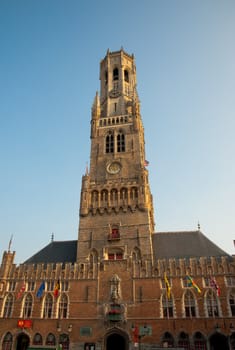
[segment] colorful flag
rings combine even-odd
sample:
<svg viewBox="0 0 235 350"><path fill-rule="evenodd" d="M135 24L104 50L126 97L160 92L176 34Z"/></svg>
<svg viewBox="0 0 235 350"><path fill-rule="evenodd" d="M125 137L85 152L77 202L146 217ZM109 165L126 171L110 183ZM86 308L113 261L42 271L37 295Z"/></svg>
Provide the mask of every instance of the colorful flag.
<svg viewBox="0 0 235 350"><path fill-rule="evenodd" d="M149 165L149 161L147 159L146 161L145 159L144 164L145 167Z"/></svg>
<svg viewBox="0 0 235 350"><path fill-rule="evenodd" d="M170 299L171 295L171 289L170 284L167 278L166 273L164 273L164 279L166 287L167 295L168 299Z"/></svg>
<svg viewBox="0 0 235 350"><path fill-rule="evenodd" d="M24 292L25 292L26 286L24 281L18 293L17 294L16 299L20 299Z"/></svg>
<svg viewBox="0 0 235 350"><path fill-rule="evenodd" d="M43 281L40 286L38 290L36 295L38 298L42 297L43 294L45 290L45 282Z"/></svg>
<svg viewBox="0 0 235 350"><path fill-rule="evenodd" d="M215 288L216 293L219 298L220 294L220 289L214 278L210 277L210 285L214 290Z"/></svg>
<svg viewBox="0 0 235 350"><path fill-rule="evenodd" d="M139 341L139 327L138 326L134 326L133 331L133 341L134 343L138 343Z"/></svg>
<svg viewBox="0 0 235 350"><path fill-rule="evenodd" d="M55 286L54 293L53 293L55 297L58 297L60 288L60 281L58 280Z"/></svg>
<svg viewBox="0 0 235 350"><path fill-rule="evenodd" d="M201 294L201 289L199 287L189 275L186 276L187 280L188 286L192 287L191 286L195 288L199 294L200 292Z"/></svg>

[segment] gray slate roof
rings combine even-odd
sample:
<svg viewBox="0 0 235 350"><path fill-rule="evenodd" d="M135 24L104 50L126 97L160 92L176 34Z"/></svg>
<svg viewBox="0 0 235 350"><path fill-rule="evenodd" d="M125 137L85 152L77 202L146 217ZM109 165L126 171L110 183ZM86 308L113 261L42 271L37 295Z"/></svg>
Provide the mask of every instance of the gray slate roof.
<svg viewBox="0 0 235 350"><path fill-rule="evenodd" d="M70 241L53 241L50 243L45 247L28 259L23 263L27 264L48 263L55 263L59 262L64 263L68 262L72 263L76 262L77 246L77 240L74 240Z"/></svg>
<svg viewBox="0 0 235 350"><path fill-rule="evenodd" d="M202 257L208 257L212 256L214 257L229 256L229 254L224 251L211 241L200 231L182 231L178 232L159 232L153 234L153 248L156 260L166 258L188 258L193 257L197 258Z"/></svg>
<svg viewBox="0 0 235 350"><path fill-rule="evenodd" d="M197 258L202 257L212 257L231 256L224 251L207 238L201 231L181 231L179 232L162 232L154 233L152 237L153 241L154 260L160 259L179 258L188 258L193 257ZM26 264L51 263L76 263L77 245L76 239L71 241L53 241L45 247L24 262Z"/></svg>

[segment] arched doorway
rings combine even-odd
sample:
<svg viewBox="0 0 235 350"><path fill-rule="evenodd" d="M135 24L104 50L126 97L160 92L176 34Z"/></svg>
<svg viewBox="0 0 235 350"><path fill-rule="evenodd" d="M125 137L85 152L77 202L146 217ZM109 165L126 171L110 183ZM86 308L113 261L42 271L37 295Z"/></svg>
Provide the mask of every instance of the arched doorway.
<svg viewBox="0 0 235 350"><path fill-rule="evenodd" d="M127 337L124 336L118 333L112 333L108 335L106 339L106 350L128 350L128 344Z"/></svg>
<svg viewBox="0 0 235 350"><path fill-rule="evenodd" d="M226 336L222 334L217 332L211 336L209 340L210 346L210 350L229 350L229 348L228 341Z"/></svg>
<svg viewBox="0 0 235 350"><path fill-rule="evenodd" d="M25 333L22 333L18 335L17 339L17 343L16 350L26 350L28 347L30 343L30 339L29 338Z"/></svg>

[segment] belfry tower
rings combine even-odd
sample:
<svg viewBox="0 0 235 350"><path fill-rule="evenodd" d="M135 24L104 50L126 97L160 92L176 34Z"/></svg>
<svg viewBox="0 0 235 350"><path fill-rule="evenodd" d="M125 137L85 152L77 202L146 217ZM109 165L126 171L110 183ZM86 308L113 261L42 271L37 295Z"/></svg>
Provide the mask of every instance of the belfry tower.
<svg viewBox="0 0 235 350"><path fill-rule="evenodd" d="M91 123L91 141L90 168L82 178L79 231L77 255L77 262L88 262L91 256L93 260L103 262L107 260L119 260L127 259L133 255L140 260L152 262L153 257L152 248L152 234L154 230L153 208L152 197L149 186L148 175L145 162L145 149L144 132L140 112L140 104L136 88L136 70L134 58L122 50L115 52L107 52L106 57L100 62L100 95L96 94L92 108Z"/></svg>

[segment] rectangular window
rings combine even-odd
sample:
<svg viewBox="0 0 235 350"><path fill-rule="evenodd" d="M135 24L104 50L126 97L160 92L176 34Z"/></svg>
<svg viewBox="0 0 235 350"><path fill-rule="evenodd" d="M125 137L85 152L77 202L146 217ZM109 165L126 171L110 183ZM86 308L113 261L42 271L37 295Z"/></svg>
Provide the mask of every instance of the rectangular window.
<svg viewBox="0 0 235 350"><path fill-rule="evenodd" d="M47 281L47 291L54 291L54 281Z"/></svg>
<svg viewBox="0 0 235 350"><path fill-rule="evenodd" d="M117 261L118 260L122 260L123 256L122 253L117 253L116 256Z"/></svg>
<svg viewBox="0 0 235 350"><path fill-rule="evenodd" d="M69 287L69 285L68 281L61 281L61 291L68 291Z"/></svg>
<svg viewBox="0 0 235 350"><path fill-rule="evenodd" d="M15 281L11 281L10 283L9 281L8 287L8 291L15 291L16 286L16 282Z"/></svg>
<svg viewBox="0 0 235 350"><path fill-rule="evenodd" d="M35 285L35 281L29 281L28 284L28 289L26 290L30 291L34 291Z"/></svg>
<svg viewBox="0 0 235 350"><path fill-rule="evenodd" d="M226 282L227 286L235 286L235 277L231 276L226 276Z"/></svg>
<svg viewBox="0 0 235 350"><path fill-rule="evenodd" d="M173 317L173 307L164 307L163 310L163 316L164 318L168 318Z"/></svg>
<svg viewBox="0 0 235 350"><path fill-rule="evenodd" d="M92 334L92 328L90 327L81 327L80 330L80 336L91 336Z"/></svg>
<svg viewBox="0 0 235 350"><path fill-rule="evenodd" d="M119 238L119 230L117 228L113 228L112 230L111 237L114 238L112 239Z"/></svg>
<svg viewBox="0 0 235 350"><path fill-rule="evenodd" d="M196 311L194 306L185 306L185 316L188 317L195 317L196 315Z"/></svg>

